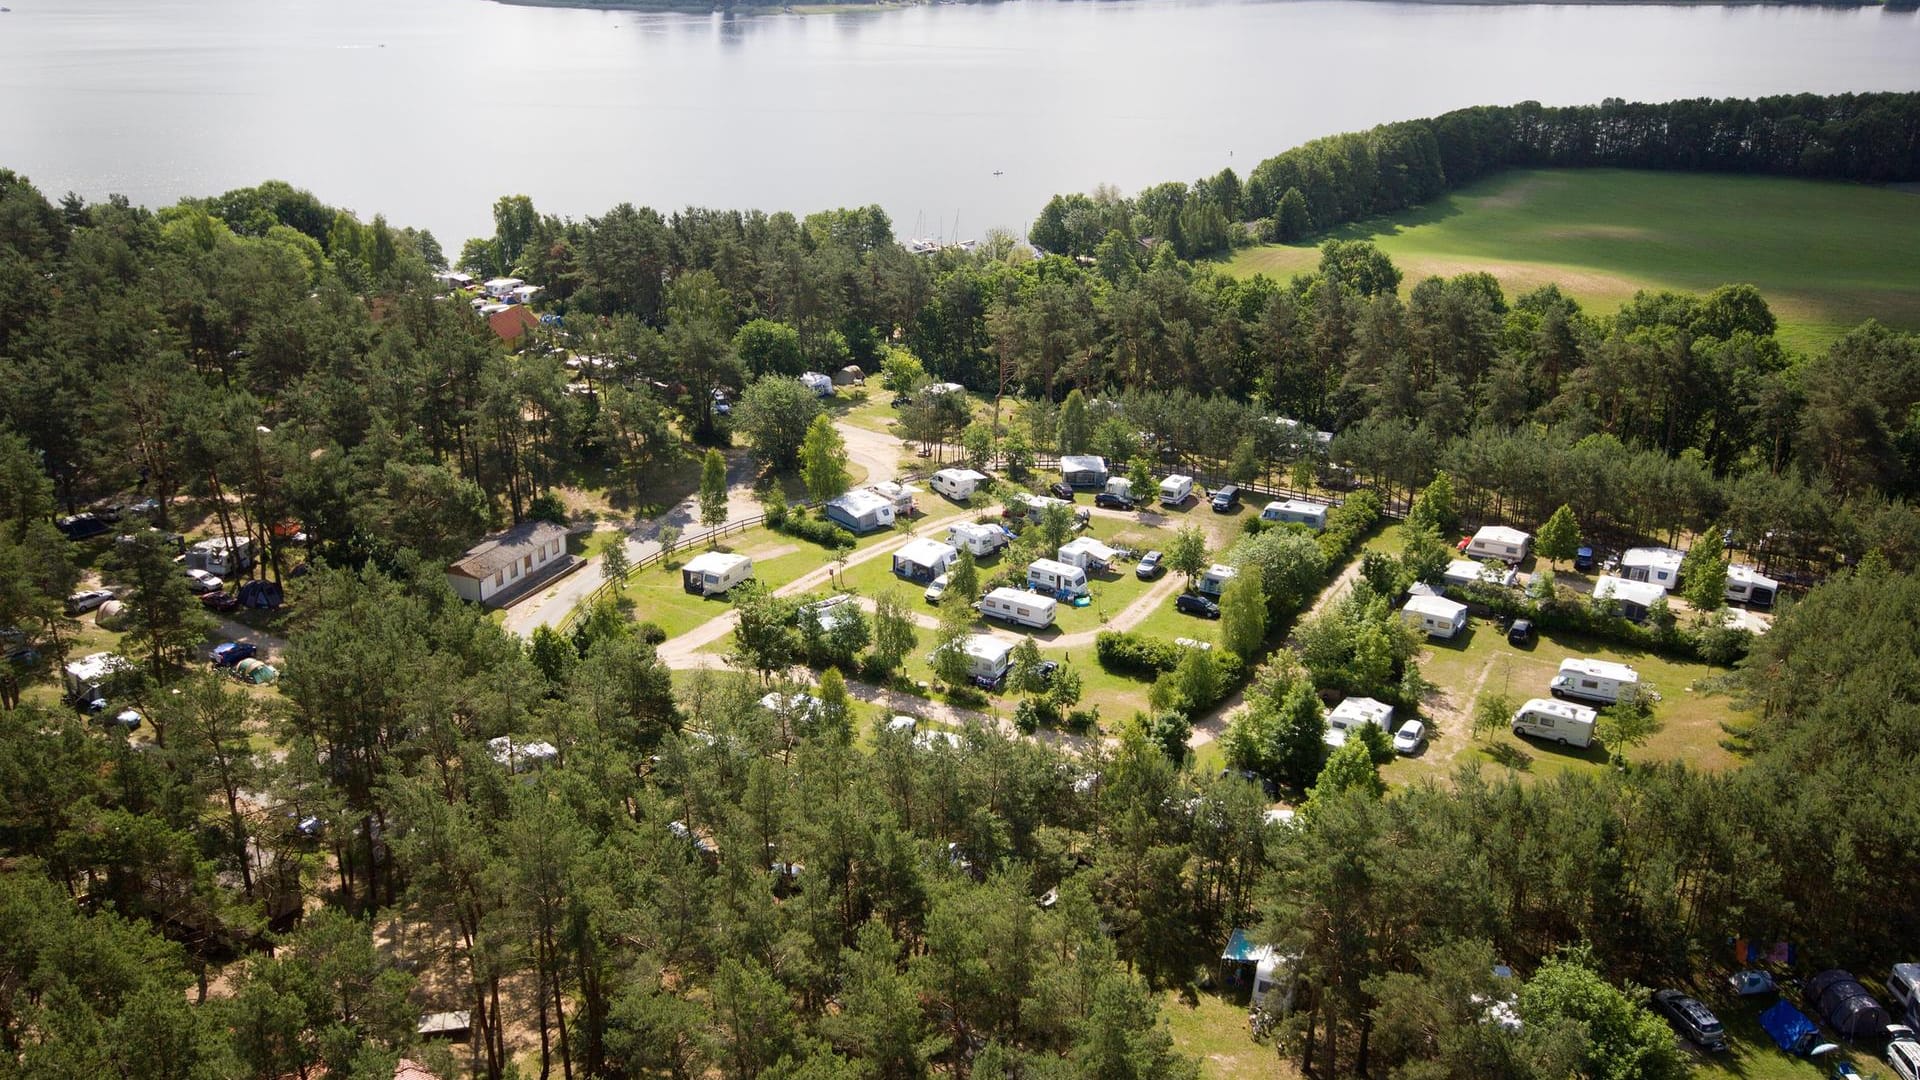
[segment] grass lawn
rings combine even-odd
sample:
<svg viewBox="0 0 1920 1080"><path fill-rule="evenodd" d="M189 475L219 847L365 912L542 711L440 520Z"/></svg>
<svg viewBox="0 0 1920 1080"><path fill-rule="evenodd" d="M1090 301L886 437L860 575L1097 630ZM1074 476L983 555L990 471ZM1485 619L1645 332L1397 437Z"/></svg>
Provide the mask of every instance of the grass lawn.
<svg viewBox="0 0 1920 1080"><path fill-rule="evenodd" d="M1727 736L1720 724L1744 725L1728 694L1712 692L1709 685L1727 672L1704 664L1680 662L1572 635L1541 634L1532 648L1511 647L1495 622L1475 617L1466 632L1450 642L1431 641L1420 656L1422 674L1441 690L1429 697L1422 711L1430 729L1430 744L1417 756L1395 760L1382 771L1391 783L1410 783L1425 776L1448 776L1461 761L1482 760L1543 777L1569 770L1595 770L1605 767L1608 752L1597 742L1583 751L1517 738L1504 726L1484 744L1474 744L1469 721L1478 695L1506 693L1518 703L1532 697L1548 697L1547 685L1563 659L1578 656L1628 663L1637 669L1644 683L1662 694L1654 713L1661 727L1646 745L1629 753L1635 760L1683 760L1700 769L1724 769L1736 764L1736 757L1719 744Z"/></svg>
<svg viewBox="0 0 1920 1080"><path fill-rule="evenodd" d="M1884 1061L1863 1048L1843 1049L1816 1061L1780 1052L1758 1023L1759 1014L1774 1003L1772 995L1737 1001L1715 998L1707 1002L1726 1027L1731 1048L1725 1053L1711 1055L1689 1051L1696 1080L1819 1080L1830 1076L1834 1060L1848 1060L1866 1077L1893 1080L1894 1075Z"/></svg>
<svg viewBox="0 0 1920 1080"><path fill-rule="evenodd" d="M1782 340L1803 350L1822 347L1868 316L1901 328L1920 329L1920 263L1910 257L1920 245L1920 197L1910 193L1856 184L1761 177L1596 169L1516 171L1470 186L1403 215L1354 224L1337 231L1336 237L1374 239L1405 273L1403 289L1428 276L1486 270L1500 280L1509 297L1554 282L1594 313L1610 313L1639 289L1671 289L1703 293L1725 283L1751 283L1761 290L1781 323ZM1235 274L1265 273L1282 279L1317 266L1316 247L1271 245L1242 250L1228 265Z"/></svg>
<svg viewBox="0 0 1920 1080"><path fill-rule="evenodd" d="M1213 992L1202 992L1194 1005L1187 1004L1178 992L1168 992L1161 1000L1161 1015L1168 1024L1177 1050L1200 1060L1200 1075L1208 1080L1238 1080L1245 1077L1270 1077L1291 1080L1301 1075L1291 1062L1280 1058L1271 1045L1260 1045L1251 1038L1245 1004Z"/></svg>
<svg viewBox="0 0 1920 1080"><path fill-rule="evenodd" d="M661 627L669 637L678 636L726 612L730 605L724 597L703 598L685 592L677 566L683 560L676 556L673 569L664 568L657 564L633 573L626 583L623 595L633 603L632 616L636 621L650 621Z"/></svg>

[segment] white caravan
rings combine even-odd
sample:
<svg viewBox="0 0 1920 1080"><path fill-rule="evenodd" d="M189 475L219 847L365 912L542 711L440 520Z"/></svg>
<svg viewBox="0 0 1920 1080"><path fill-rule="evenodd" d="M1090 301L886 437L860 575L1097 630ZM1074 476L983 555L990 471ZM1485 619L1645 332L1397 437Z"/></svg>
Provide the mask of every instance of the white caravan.
<svg viewBox="0 0 1920 1080"><path fill-rule="evenodd" d="M1090 595L1086 573L1083 569L1053 559L1037 559L1028 568L1027 580L1029 585L1045 594L1066 598Z"/></svg>
<svg viewBox="0 0 1920 1080"><path fill-rule="evenodd" d="M752 577L752 560L746 555L715 552L705 552L688 561L682 568L684 590L702 596L720 595Z"/></svg>
<svg viewBox="0 0 1920 1080"><path fill-rule="evenodd" d="M1589 747L1593 737L1596 715L1595 709L1563 701L1536 698L1526 701L1511 717L1511 729L1516 736L1530 736L1578 748Z"/></svg>
<svg viewBox="0 0 1920 1080"><path fill-rule="evenodd" d="M1524 531L1507 527L1490 525L1482 528L1473 536L1465 549L1465 553L1472 558L1498 559L1511 565L1524 561L1529 555L1532 536Z"/></svg>
<svg viewBox="0 0 1920 1080"><path fill-rule="evenodd" d="M1159 485L1159 500L1161 504L1169 507L1182 505L1190 498L1194 488L1194 481L1191 476L1176 474L1166 477Z"/></svg>
<svg viewBox="0 0 1920 1080"><path fill-rule="evenodd" d="M1315 531L1324 530L1329 509L1327 505L1308 500L1288 499L1268 503L1263 509L1260 516L1262 520L1270 522L1303 524Z"/></svg>
<svg viewBox="0 0 1920 1080"><path fill-rule="evenodd" d="M998 619L1042 630L1055 622L1057 602L1050 597L1002 586L991 591L974 606L984 617Z"/></svg>
<svg viewBox="0 0 1920 1080"><path fill-rule="evenodd" d="M1402 610L1403 620L1431 637L1450 640L1464 629L1468 620L1468 606L1436 595L1417 594L1409 596Z"/></svg>
<svg viewBox="0 0 1920 1080"><path fill-rule="evenodd" d="M989 479L986 475L971 469L957 468L939 470L929 479L929 485L936 491L955 501L964 501L972 497L980 485Z"/></svg>
<svg viewBox="0 0 1920 1080"><path fill-rule="evenodd" d="M960 523L949 528L947 538L949 545L967 550L977 557L983 557L991 554L1010 543L1010 537L1006 530L998 525L988 524Z"/></svg>

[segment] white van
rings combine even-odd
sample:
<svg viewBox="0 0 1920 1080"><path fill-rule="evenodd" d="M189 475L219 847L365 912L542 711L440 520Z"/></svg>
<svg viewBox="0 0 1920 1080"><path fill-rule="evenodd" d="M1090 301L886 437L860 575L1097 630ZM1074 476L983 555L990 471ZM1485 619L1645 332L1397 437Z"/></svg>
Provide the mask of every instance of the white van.
<svg viewBox="0 0 1920 1080"><path fill-rule="evenodd" d="M1904 1017L1904 1022L1911 1027L1920 1027L1920 963L1898 963L1893 966L1885 984L1887 992L1897 1009Z"/></svg>
<svg viewBox="0 0 1920 1080"><path fill-rule="evenodd" d="M1511 727L1515 736L1531 736L1578 748L1585 748L1591 744L1597 714L1594 709L1557 700L1529 699L1512 716Z"/></svg>
<svg viewBox="0 0 1920 1080"><path fill-rule="evenodd" d="M692 559L682 566L684 590L702 596L720 595L752 577L752 560L745 555L716 552L705 552Z"/></svg>
<svg viewBox="0 0 1920 1080"><path fill-rule="evenodd" d="M964 501L972 497L980 485L989 479L985 474L969 469L942 469L933 474L928 483L936 491L956 501Z"/></svg>
<svg viewBox="0 0 1920 1080"><path fill-rule="evenodd" d="M1001 586L991 591L974 606L984 617L998 619L1042 630L1055 622L1057 602L1050 597Z"/></svg>
<svg viewBox="0 0 1920 1080"><path fill-rule="evenodd" d="M1029 567L1027 579L1029 585L1045 594L1064 597L1074 597L1090 595L1086 574L1083 569L1051 559L1037 559Z"/></svg>
<svg viewBox="0 0 1920 1080"><path fill-rule="evenodd" d="M1194 481L1191 476L1175 474L1167 477L1160 483L1159 498L1161 504L1169 507L1183 505L1194 490Z"/></svg>
<svg viewBox="0 0 1920 1080"><path fill-rule="evenodd" d="M1584 658L1570 658L1563 661L1550 685L1550 690L1554 697L1592 702L1604 706L1616 704L1627 688L1639 685L1638 673L1629 665Z"/></svg>

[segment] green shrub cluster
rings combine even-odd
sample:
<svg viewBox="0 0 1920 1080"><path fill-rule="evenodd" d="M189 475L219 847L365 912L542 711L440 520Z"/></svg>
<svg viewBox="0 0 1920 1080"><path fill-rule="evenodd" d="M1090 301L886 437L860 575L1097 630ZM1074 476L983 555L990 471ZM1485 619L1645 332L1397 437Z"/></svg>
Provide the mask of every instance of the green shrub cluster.
<svg viewBox="0 0 1920 1080"><path fill-rule="evenodd" d="M789 509L781 515L777 524L771 512L766 519L767 525L777 531L836 551L850 549L855 546L855 538L844 529L828 520L811 516L803 510Z"/></svg>

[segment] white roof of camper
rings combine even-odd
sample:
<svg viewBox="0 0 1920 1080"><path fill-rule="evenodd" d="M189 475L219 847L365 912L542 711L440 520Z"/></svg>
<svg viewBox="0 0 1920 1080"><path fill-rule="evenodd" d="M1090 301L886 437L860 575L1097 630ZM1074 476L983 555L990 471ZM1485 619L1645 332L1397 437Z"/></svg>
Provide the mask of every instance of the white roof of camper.
<svg viewBox="0 0 1920 1080"><path fill-rule="evenodd" d="M509 736L500 736L488 741L489 753L496 762L506 766L516 757L528 762L544 761L557 757L558 751L554 745L546 741L523 742L517 743Z"/></svg>
<svg viewBox="0 0 1920 1080"><path fill-rule="evenodd" d="M988 593L986 598L1007 603L1014 603L1050 611L1057 607L1057 601L1052 597L1004 586L995 588Z"/></svg>
<svg viewBox="0 0 1920 1080"><path fill-rule="evenodd" d="M1176 490L1183 486L1191 485L1194 481L1193 477L1182 474L1171 474L1160 482L1161 491Z"/></svg>
<svg viewBox="0 0 1920 1080"><path fill-rule="evenodd" d="M1530 534L1518 529L1503 526L1489 525L1478 530L1473 538L1475 542L1486 542L1518 546L1528 543L1531 538Z"/></svg>
<svg viewBox="0 0 1920 1080"><path fill-rule="evenodd" d="M893 500L873 491L862 489L852 489L830 501L828 506L836 506L856 517L863 517L873 511L892 509Z"/></svg>
<svg viewBox="0 0 1920 1080"><path fill-rule="evenodd" d="M1611 575L1604 575L1596 579L1593 591L1595 597L1601 599L1615 599L1648 607L1666 596L1666 590L1656 583L1632 581Z"/></svg>
<svg viewBox="0 0 1920 1080"><path fill-rule="evenodd" d="M831 383L831 377L824 373L812 371L802 372L800 378L802 382L811 385L816 385L823 380Z"/></svg>
<svg viewBox="0 0 1920 1080"><path fill-rule="evenodd" d="M1269 503L1265 509L1291 513L1313 515L1324 513L1331 508L1326 504L1307 500L1295 499L1288 499Z"/></svg>
<svg viewBox="0 0 1920 1080"><path fill-rule="evenodd" d="M80 682L90 682L104 678L118 670L126 669L130 666L125 660L115 654L107 652L98 652L68 663L64 669L69 677Z"/></svg>
<svg viewBox="0 0 1920 1080"><path fill-rule="evenodd" d="M975 470L963 468L940 469L933 475L937 478L944 478L950 481L955 480L972 480L976 482L988 479L987 475Z"/></svg>
<svg viewBox="0 0 1920 1080"><path fill-rule="evenodd" d="M1551 698L1534 698L1526 701L1521 707L1520 712L1533 712L1592 724L1597 714L1595 709Z"/></svg>
<svg viewBox="0 0 1920 1080"><path fill-rule="evenodd" d="M1223 564L1212 564L1203 576L1209 578L1225 581L1238 575L1238 568Z"/></svg>
<svg viewBox="0 0 1920 1080"><path fill-rule="evenodd" d="M1626 550L1621 557L1621 565L1625 567L1636 567L1659 568L1677 573L1682 565L1684 553L1674 549L1663 547L1641 547Z"/></svg>
<svg viewBox="0 0 1920 1080"><path fill-rule="evenodd" d="M961 537L975 539L990 538L998 535L1001 531L998 526L971 522L963 522L949 526L949 537Z"/></svg>
<svg viewBox="0 0 1920 1080"><path fill-rule="evenodd" d="M1404 606L1404 610L1423 615L1428 615L1451 621L1467 611L1466 605L1435 595L1417 595L1410 595Z"/></svg>
<svg viewBox="0 0 1920 1080"><path fill-rule="evenodd" d="M924 388L924 392L930 395L942 395L950 393L964 393L966 388L961 384L949 382L931 384Z"/></svg>
<svg viewBox="0 0 1920 1080"><path fill-rule="evenodd" d="M1492 570L1492 579L1508 584L1516 575L1514 571L1503 565L1496 565L1463 559L1450 560L1444 575L1447 580L1464 583L1476 582L1487 579L1489 570Z"/></svg>
<svg viewBox="0 0 1920 1080"><path fill-rule="evenodd" d="M888 481L880 481L867 486L867 490L891 500L906 496L917 495L922 490L907 483Z"/></svg>
<svg viewBox="0 0 1920 1080"><path fill-rule="evenodd" d="M1094 455L1065 455L1060 458L1060 469L1061 473L1078 472L1108 472L1107 464L1104 458Z"/></svg>
<svg viewBox="0 0 1920 1080"><path fill-rule="evenodd" d="M996 663L1010 655L1015 646L1015 642L995 635L983 634L971 634L964 640L963 649L970 656Z"/></svg>
<svg viewBox="0 0 1920 1080"><path fill-rule="evenodd" d="M1029 566L1029 570L1039 569L1043 571L1070 578L1077 575L1082 575L1083 571L1078 567L1053 559L1041 558L1033 561Z"/></svg>
<svg viewBox="0 0 1920 1080"><path fill-rule="evenodd" d="M1630 665L1588 658L1570 658L1562 661L1558 670L1560 674L1571 674L1582 675L1592 678L1608 679L1625 683L1633 683L1638 681L1638 674Z"/></svg>
<svg viewBox="0 0 1920 1080"><path fill-rule="evenodd" d="M952 545L930 538L923 537L914 540L903 546L896 554L896 560L903 560L913 564L931 567L944 560L954 558L958 553L958 549Z"/></svg>
<svg viewBox="0 0 1920 1080"><path fill-rule="evenodd" d="M763 708L776 713L784 711L809 713L820 705L819 699L808 693L797 691L784 695L775 690L763 696L757 703Z"/></svg>
<svg viewBox="0 0 1920 1080"><path fill-rule="evenodd" d="M1731 583L1740 583L1749 586L1761 586L1775 589L1779 588L1779 582L1761 573L1754 567L1744 564L1732 564L1727 567L1727 580Z"/></svg>
<svg viewBox="0 0 1920 1080"><path fill-rule="evenodd" d="M743 564L751 564L751 558L741 554L718 552L705 552L692 558L681 567L684 572L719 575L723 576Z"/></svg>
<svg viewBox="0 0 1920 1080"><path fill-rule="evenodd" d="M1058 549L1060 555L1064 560L1070 552L1079 553L1083 552L1098 560L1111 562L1119 553L1095 538L1088 536L1083 536L1068 542Z"/></svg>
<svg viewBox="0 0 1920 1080"><path fill-rule="evenodd" d="M1348 725L1361 722L1374 724L1386 731L1394 712L1393 706L1369 697L1348 697L1328 712L1328 721L1342 720Z"/></svg>

